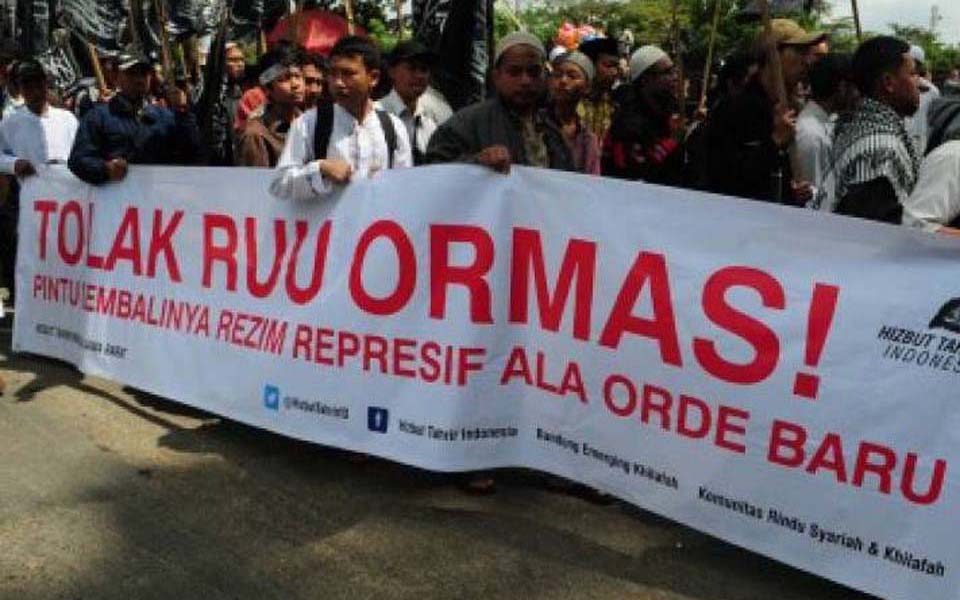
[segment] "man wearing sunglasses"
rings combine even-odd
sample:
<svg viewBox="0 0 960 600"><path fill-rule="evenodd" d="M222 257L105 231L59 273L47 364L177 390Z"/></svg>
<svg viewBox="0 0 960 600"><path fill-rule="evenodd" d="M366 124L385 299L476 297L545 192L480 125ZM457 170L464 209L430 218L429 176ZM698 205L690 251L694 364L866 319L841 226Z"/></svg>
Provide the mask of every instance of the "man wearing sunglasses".
<svg viewBox="0 0 960 600"><path fill-rule="evenodd" d="M431 139L426 156L426 163L473 162L505 174L513 164L565 170L574 170L572 155L561 133L548 117L543 105L546 90L545 51L540 41L529 33L515 32L504 37L498 45L495 55L495 65L492 76L498 97L464 108L438 129Z"/></svg>

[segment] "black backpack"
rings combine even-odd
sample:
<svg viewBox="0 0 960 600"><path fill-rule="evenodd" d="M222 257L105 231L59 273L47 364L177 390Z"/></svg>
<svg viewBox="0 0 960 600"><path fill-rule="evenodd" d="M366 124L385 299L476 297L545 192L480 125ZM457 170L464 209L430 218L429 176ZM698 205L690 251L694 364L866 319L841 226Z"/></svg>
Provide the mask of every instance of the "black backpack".
<svg viewBox="0 0 960 600"><path fill-rule="evenodd" d="M328 101L323 101L317 107L317 120L314 137L314 160L319 160L326 157L330 138L332 133L334 117L334 104ZM397 133L392 119L388 112L376 110L385 138L388 150L388 168L394 168L394 158L397 148Z"/></svg>

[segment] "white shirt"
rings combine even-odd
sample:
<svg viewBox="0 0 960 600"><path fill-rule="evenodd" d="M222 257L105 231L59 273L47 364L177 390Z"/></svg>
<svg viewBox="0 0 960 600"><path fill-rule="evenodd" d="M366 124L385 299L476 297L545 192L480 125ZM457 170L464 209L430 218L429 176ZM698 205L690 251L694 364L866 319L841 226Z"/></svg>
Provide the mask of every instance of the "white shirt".
<svg viewBox="0 0 960 600"><path fill-rule="evenodd" d="M947 224L960 215L960 140L954 140L942 144L925 157L921 165L918 181L913 192L904 204L903 225L934 231Z"/></svg>
<svg viewBox="0 0 960 600"><path fill-rule="evenodd" d="M833 134L836 122L836 115L827 113L821 105L811 99L803 108L797 120L795 137L790 149L791 168L796 179L810 183L814 186L814 195L807 204L807 208L828 212L832 212L836 204L836 174L834 169Z"/></svg>
<svg viewBox="0 0 960 600"><path fill-rule="evenodd" d="M7 90L7 94L2 106L2 118L5 119L14 114L19 110L24 107L25 102L22 96L12 96Z"/></svg>
<svg viewBox="0 0 960 600"><path fill-rule="evenodd" d="M37 115L25 107L4 118L0 123L0 173L14 174L14 165L18 159L27 160L36 168L51 162L66 162L69 157L78 125L76 117L68 111L48 106L42 115Z"/></svg>
<svg viewBox="0 0 960 600"><path fill-rule="evenodd" d="M400 118L406 127L409 139L416 142L416 147L420 153L425 154L431 137L439 127L453 115L453 111L441 94L429 86L426 91L418 98L415 111L411 112L394 88L388 95L377 102L377 107Z"/></svg>
<svg viewBox="0 0 960 600"><path fill-rule="evenodd" d="M313 108L300 116L292 123L269 190L275 197L302 201L328 195L334 190L334 185L320 174L319 163L314 155L314 137L317 121L317 109ZM387 142L378 117L372 106L361 123L339 105L335 105L333 123L326 158L330 160L343 160L351 165L353 181L370 178L389 166ZM404 124L396 117L391 115L397 137L397 144L393 164L393 168L407 168L413 165L412 153Z"/></svg>
<svg viewBox="0 0 960 600"><path fill-rule="evenodd" d="M791 157L793 174L796 179L821 187L832 162L832 134L835 122L835 118L824 110L822 105L811 99L804 107L797 118L795 139L791 149Z"/></svg>
<svg viewBox="0 0 960 600"><path fill-rule="evenodd" d="M925 154L928 138L929 124L928 119L930 104L941 95L939 89L932 83L924 79L920 79L920 85L928 89L920 93L920 103L918 109L914 115L906 118L906 126L908 133L913 141L916 149L921 156Z"/></svg>

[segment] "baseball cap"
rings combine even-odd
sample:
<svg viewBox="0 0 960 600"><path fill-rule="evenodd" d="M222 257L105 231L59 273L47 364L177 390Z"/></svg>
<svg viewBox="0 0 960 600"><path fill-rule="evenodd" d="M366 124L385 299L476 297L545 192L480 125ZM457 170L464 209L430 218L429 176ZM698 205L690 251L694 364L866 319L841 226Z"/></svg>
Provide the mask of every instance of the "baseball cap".
<svg viewBox="0 0 960 600"><path fill-rule="evenodd" d="M822 32L808 32L793 20L789 19L778 18L771 21L771 26L774 40L778 46L811 46L820 42L828 37L826 33Z"/></svg>

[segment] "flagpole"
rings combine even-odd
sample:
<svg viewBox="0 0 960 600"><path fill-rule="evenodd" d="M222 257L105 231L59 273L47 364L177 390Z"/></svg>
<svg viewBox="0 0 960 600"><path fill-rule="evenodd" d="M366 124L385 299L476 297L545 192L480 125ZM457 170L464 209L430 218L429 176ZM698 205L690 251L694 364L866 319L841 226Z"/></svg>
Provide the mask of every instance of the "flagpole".
<svg viewBox="0 0 960 600"><path fill-rule="evenodd" d="M682 43L680 37L679 10L679 0L673 0L672 10L673 28L673 38L672 42L675 65L678 71L677 86L676 93L679 106L679 129L681 136L686 134L686 91L684 61Z"/></svg>
<svg viewBox="0 0 960 600"><path fill-rule="evenodd" d="M294 7L294 12L291 16L290 21L286 35L286 37L296 45L300 45L301 37L301 23L303 7L303 0L296 0Z"/></svg>
<svg viewBox="0 0 960 600"><path fill-rule="evenodd" d="M764 75L768 81L771 77L774 88L774 110L784 113L790 109L787 103L787 90L783 79L782 66L776 41L773 34L771 14L769 0L760 0L763 28L764 44L766 52L766 62ZM773 175L773 198L778 203L783 203L783 188L784 170L781 165Z"/></svg>
<svg viewBox="0 0 960 600"><path fill-rule="evenodd" d="M397 25L397 29L398 41L402 41L403 37L404 28L403 27L403 6L404 0L396 0Z"/></svg>
<svg viewBox="0 0 960 600"><path fill-rule="evenodd" d="M782 66L777 45L773 34L771 13L769 4L769 0L760 0L761 12L764 34L764 43L768 72L768 76L773 78L775 101L776 104L781 104L786 110L787 93L783 79Z"/></svg>
<svg viewBox="0 0 960 600"><path fill-rule="evenodd" d="M109 92L102 69L98 54L94 44L88 41L86 44L89 57L94 75L100 95L100 99L103 100L107 96Z"/></svg>
<svg viewBox="0 0 960 600"><path fill-rule="evenodd" d="M165 0L154 0L154 7L157 13L160 31L161 53L161 63L164 73L164 80L169 84L173 81L174 75L173 64L167 28L167 14L165 4Z"/></svg>
<svg viewBox="0 0 960 600"><path fill-rule="evenodd" d="M855 27L856 34L858 42L861 42L863 37L861 24L858 5L858 0L851 0L852 6L852 11Z"/></svg>
<svg viewBox="0 0 960 600"><path fill-rule="evenodd" d="M707 97L712 71L712 66L714 55L719 22L719 18L721 10L722 0L715 0L714 10L708 46L708 50L701 91L700 99L698 103L698 111L702 112L706 109Z"/></svg>
<svg viewBox="0 0 960 600"><path fill-rule="evenodd" d="M344 0L345 7L347 19L348 32L351 36L355 34L355 19L354 8L352 0Z"/></svg>

